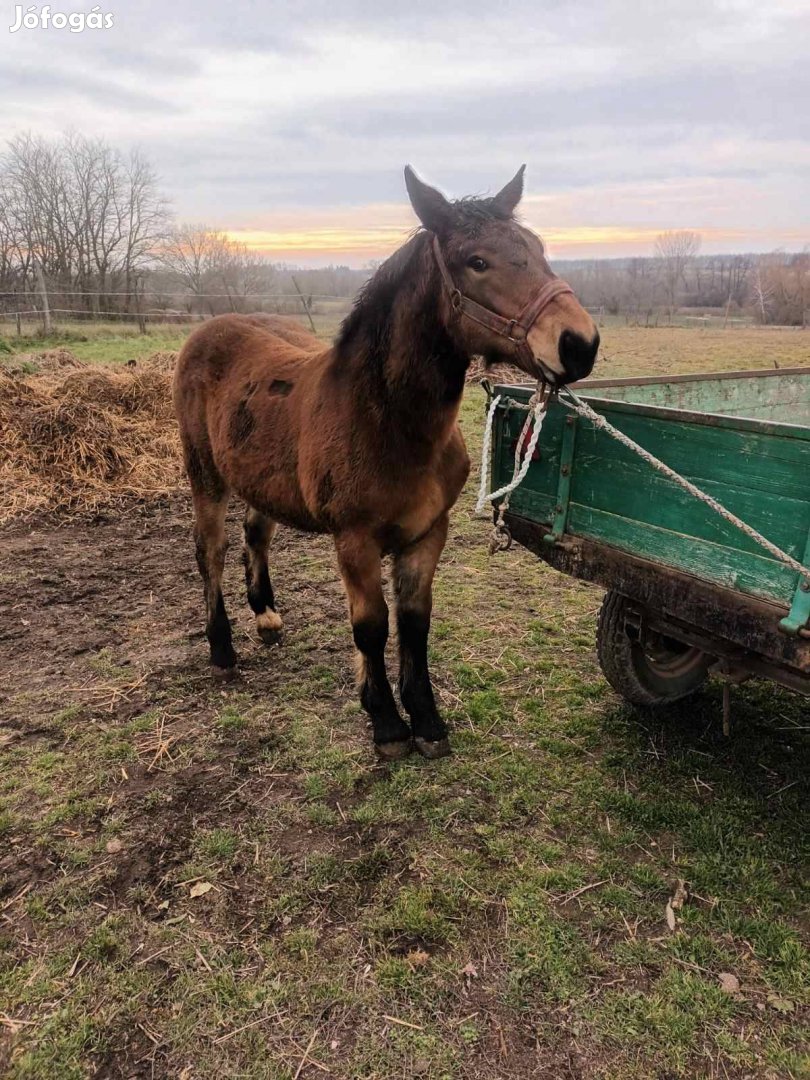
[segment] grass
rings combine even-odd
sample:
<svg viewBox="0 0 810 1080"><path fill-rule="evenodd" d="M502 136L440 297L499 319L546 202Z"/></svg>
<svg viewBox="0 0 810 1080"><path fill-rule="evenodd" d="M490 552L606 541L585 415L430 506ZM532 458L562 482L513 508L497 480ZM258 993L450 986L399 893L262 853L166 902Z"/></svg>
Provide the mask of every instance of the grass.
<svg viewBox="0 0 810 1080"><path fill-rule="evenodd" d="M41 328L34 326L26 328L21 336L13 335L9 329L0 327L0 364L14 367L20 354L30 354L56 348L66 348L83 362L123 364L132 359L140 359L159 351L177 350L193 328L188 325L174 326L161 324L150 326L145 334L140 333L138 327L119 323L89 323L83 324L71 323L57 325L48 337L42 335Z"/></svg>
<svg viewBox="0 0 810 1080"><path fill-rule="evenodd" d="M623 326L606 326L601 329L603 344L598 372L601 378L632 376L636 374L655 375L709 371L738 370L767 367L809 366L810 362L810 344L807 333L799 329L751 327L739 328L708 327L704 328L678 327L639 328Z"/></svg>
<svg viewBox="0 0 810 1080"><path fill-rule="evenodd" d="M244 662L243 681L225 690L208 682L199 630L201 611L191 551L164 508L138 519L133 568L154 592L148 610L117 607L109 644L76 655L60 653L51 682L39 682L40 655L26 669L18 647L0 716L0 1004L0 1074L37 1080L144 1075L195 1078L507 1078L576 1076L617 1080L797 1078L808 1075L806 1015L810 969L807 945L806 702L763 682L735 688L732 738L720 732L720 688L712 684L687 706L656 717L634 714L607 688L593 657L599 590L557 575L522 549L488 559L485 524L471 515L474 476L452 522L451 538L437 578L431 654L438 696L452 726L455 754L445 761L375 765L352 684L350 638L328 542L280 538L273 559L288 634L283 646L266 652L250 639L237 559L232 559L225 588ZM806 337L744 330L715 341L707 330L629 331L606 341L613 374L675 366L755 366ZM471 387L462 415L473 458L480 453L482 396ZM76 603L76 624L100 619L109 601L102 594ZM670 930L664 908L682 880L689 897ZM19 600L15 564L2 561L4 599ZM106 360L126 359L129 344L103 340ZM168 587L155 574L160 550L171 573ZM739 993L721 988L723 973L737 976ZM51 609L28 608L25 619L48 619Z"/></svg>
<svg viewBox="0 0 810 1080"><path fill-rule="evenodd" d="M0 366L20 367L19 357L55 348L65 348L80 360L87 363L120 364L148 357L155 352L178 350L194 328L194 323L160 323L148 324L145 334L136 325L114 322L72 323L56 324L51 335L43 336L41 325L35 324L24 327L22 334L18 336L7 326L0 325ZM344 304L338 313L317 314L314 318L317 333L330 341L337 330L346 309ZM27 373L36 373L36 361L23 359L22 364Z"/></svg>

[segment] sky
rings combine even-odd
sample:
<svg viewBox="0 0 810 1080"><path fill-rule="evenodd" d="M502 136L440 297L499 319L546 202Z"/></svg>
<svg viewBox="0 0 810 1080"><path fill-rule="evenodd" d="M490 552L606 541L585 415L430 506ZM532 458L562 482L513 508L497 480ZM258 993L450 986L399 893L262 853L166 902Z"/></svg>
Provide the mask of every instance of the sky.
<svg viewBox="0 0 810 1080"><path fill-rule="evenodd" d="M401 177L405 163L451 196L495 192L526 162L528 168L521 218L544 237L554 258L652 254L654 239L661 230L688 228L703 234L703 252L800 250L810 243L810 0L602 0L442 0L300 0L296 3L195 0L102 0L97 6L114 24L105 29L12 28L31 7L0 1L0 141L24 130L52 137L70 129L103 137L123 150L137 145L154 164L178 220L208 223L278 260L306 265L365 263L391 253L415 225ZM54 1L50 12L90 12L92 5Z"/></svg>

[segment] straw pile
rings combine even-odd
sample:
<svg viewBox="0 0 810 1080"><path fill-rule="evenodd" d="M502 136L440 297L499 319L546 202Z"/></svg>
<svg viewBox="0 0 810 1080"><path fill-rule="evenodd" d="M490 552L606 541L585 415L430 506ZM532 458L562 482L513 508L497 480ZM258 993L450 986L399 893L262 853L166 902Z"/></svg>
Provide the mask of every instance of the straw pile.
<svg viewBox="0 0 810 1080"><path fill-rule="evenodd" d="M42 374L83 367L82 362L67 349L59 347L37 353L23 354L17 354L14 358L14 366L12 370L19 372L24 372L29 369L38 374Z"/></svg>
<svg viewBox="0 0 810 1080"><path fill-rule="evenodd" d="M158 351L147 358L136 362L135 366L140 370L146 370L157 371L169 374L173 373L178 353L173 351Z"/></svg>
<svg viewBox="0 0 810 1080"><path fill-rule="evenodd" d="M514 365L503 363L492 364L488 368L482 357L474 357L467 371L466 379L467 383L479 383L483 378L487 378L492 384L524 384L532 381L530 376Z"/></svg>
<svg viewBox="0 0 810 1080"><path fill-rule="evenodd" d="M31 513L46 511L94 512L133 498L147 498L165 494L177 486L182 474L171 400L171 376L146 364L123 371L112 372L77 363L56 365L47 373L21 377L0 371L0 524Z"/></svg>

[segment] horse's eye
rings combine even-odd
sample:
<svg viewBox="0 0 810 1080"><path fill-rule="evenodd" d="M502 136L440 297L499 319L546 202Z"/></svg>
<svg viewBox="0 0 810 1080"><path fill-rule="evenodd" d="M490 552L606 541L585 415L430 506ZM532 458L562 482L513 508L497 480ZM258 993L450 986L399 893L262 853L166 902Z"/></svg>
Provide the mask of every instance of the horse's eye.
<svg viewBox="0 0 810 1080"><path fill-rule="evenodd" d="M477 272L483 272L488 269L488 265L486 261L479 256L473 256L467 261L467 266Z"/></svg>

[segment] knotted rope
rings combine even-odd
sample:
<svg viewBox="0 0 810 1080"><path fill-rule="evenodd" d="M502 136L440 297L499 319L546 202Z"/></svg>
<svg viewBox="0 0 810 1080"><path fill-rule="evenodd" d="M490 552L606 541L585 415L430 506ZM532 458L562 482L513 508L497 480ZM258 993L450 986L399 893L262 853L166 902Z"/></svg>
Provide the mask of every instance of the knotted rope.
<svg viewBox="0 0 810 1080"><path fill-rule="evenodd" d="M481 475L476 513L481 515L486 504L502 499L491 537L489 548L491 555L500 550L506 550L511 544L511 535L505 525L504 516L509 506L509 496L521 484L527 473L539 439L549 402L549 388L547 383L540 381L534 394L526 407L529 412L516 444L512 481L487 495L488 473L491 451L491 441L495 412L502 396L496 396L491 403L487 416L482 453ZM534 427L524 454L525 438L533 421Z"/></svg>

